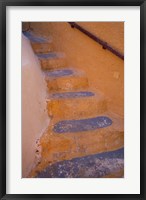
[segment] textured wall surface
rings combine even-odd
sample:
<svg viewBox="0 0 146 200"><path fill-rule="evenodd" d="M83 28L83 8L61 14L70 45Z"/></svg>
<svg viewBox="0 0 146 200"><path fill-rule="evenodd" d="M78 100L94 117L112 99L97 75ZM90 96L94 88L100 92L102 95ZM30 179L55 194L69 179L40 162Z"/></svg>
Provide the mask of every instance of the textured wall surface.
<svg viewBox="0 0 146 200"><path fill-rule="evenodd" d="M85 71L88 76L90 86L93 90L97 91L101 91L107 97L108 101L108 107L114 112L122 116L124 115L124 61L117 57L107 50L104 50L101 45L98 44L76 29L72 29L68 23L64 22L52 22L46 23L41 22L37 23L29 23L34 32L43 36L49 37L49 36L53 37L54 48L57 51L62 51L66 53L67 57L68 66L72 66L75 68ZM124 22L101 22L87 22L77 22L89 31L107 42L112 46L122 53L124 53Z"/></svg>
<svg viewBox="0 0 146 200"><path fill-rule="evenodd" d="M22 34L22 112L22 166L22 178L27 177L27 176L31 170L39 160L39 156L41 156L37 154L37 149L39 148L39 144L37 142L40 137L48 125L49 124L49 120L46 109L45 96L46 98L46 84L40 68L41 68L39 63L36 57L33 52L29 42L27 38L26 38Z"/></svg>

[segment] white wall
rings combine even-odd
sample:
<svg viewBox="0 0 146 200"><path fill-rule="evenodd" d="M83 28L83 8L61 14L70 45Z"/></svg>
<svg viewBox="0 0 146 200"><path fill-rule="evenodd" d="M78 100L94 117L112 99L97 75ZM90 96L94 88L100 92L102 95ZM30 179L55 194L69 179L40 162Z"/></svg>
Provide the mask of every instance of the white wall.
<svg viewBox="0 0 146 200"><path fill-rule="evenodd" d="M48 125L49 123L49 119L47 114L46 105L46 99L45 101L47 87L41 69L41 67L37 58L34 54L29 41L23 34L22 36L22 177L27 177L29 173L34 166L38 162L40 154L36 154L36 150L37 146L36 142L42 134Z"/></svg>

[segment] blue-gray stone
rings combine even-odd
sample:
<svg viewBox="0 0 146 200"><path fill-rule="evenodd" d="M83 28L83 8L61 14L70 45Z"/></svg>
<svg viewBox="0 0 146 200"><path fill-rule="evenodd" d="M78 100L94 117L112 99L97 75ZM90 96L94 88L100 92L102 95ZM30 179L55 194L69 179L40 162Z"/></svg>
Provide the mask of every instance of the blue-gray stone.
<svg viewBox="0 0 146 200"><path fill-rule="evenodd" d="M112 120L109 118L105 116L97 116L99 117L85 119L77 120L69 120L61 121L54 125L53 131L57 133L64 133L77 132L93 130L100 128L103 128L111 125L112 124Z"/></svg>
<svg viewBox="0 0 146 200"><path fill-rule="evenodd" d="M42 54L44 53L38 54L40 53L36 54L40 59L47 59L59 57L58 56L56 53L50 52L48 53Z"/></svg>
<svg viewBox="0 0 146 200"><path fill-rule="evenodd" d="M32 34L28 31L24 31L23 33L27 38L28 36L28 38L32 36Z"/></svg>
<svg viewBox="0 0 146 200"><path fill-rule="evenodd" d="M45 75L51 77L56 77L67 76L72 75L75 73L70 69L65 69L61 70L49 71L45 72Z"/></svg>
<svg viewBox="0 0 146 200"><path fill-rule="evenodd" d="M22 33L32 42L41 43L46 43L49 41L44 38L37 36L35 36L31 33L27 31Z"/></svg>
<svg viewBox="0 0 146 200"><path fill-rule="evenodd" d="M55 93L51 95L51 97L56 98L72 98L87 97L93 96L96 95L92 92L86 91L81 91L79 92L71 92L59 93Z"/></svg>
<svg viewBox="0 0 146 200"><path fill-rule="evenodd" d="M37 175L37 178L99 178L101 177L118 171L124 169L124 148L120 148L122 149L114 150L116 151L105 152L87 156L75 158L74 159L57 162L54 164L50 165L44 170Z"/></svg>

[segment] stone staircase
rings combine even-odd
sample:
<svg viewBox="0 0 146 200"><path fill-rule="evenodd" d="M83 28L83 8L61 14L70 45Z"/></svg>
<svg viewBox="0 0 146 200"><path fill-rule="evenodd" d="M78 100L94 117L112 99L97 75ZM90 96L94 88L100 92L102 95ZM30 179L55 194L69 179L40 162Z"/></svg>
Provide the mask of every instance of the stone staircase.
<svg viewBox="0 0 146 200"><path fill-rule="evenodd" d="M48 129L41 138L38 145L38 150L36 150L36 154L41 153L41 158L34 170L33 169L29 177L50 178L81 178L114 177L123 177L124 169L124 140L123 119L119 116L109 111L106 99L101 92L96 92L91 89L89 85L87 76L84 72L75 70L74 68L67 65L65 53L55 52L53 46L52 39L50 39L34 35L32 32L24 32L25 36L30 40L32 47L40 62L42 69L42 73L44 73L48 88L48 95L47 102L48 114L51 119Z"/></svg>

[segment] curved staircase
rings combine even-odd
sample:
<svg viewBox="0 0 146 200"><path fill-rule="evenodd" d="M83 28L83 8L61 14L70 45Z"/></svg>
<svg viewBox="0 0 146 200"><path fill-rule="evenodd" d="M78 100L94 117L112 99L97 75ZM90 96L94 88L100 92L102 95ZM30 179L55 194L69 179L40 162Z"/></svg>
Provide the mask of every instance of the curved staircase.
<svg viewBox="0 0 146 200"><path fill-rule="evenodd" d="M84 72L75 70L74 68L67 65L66 58L64 53L54 51L53 46L52 39L45 38L35 35L31 32L24 32L25 36L30 40L33 49L40 62L48 87L48 95L47 102L48 114L51 119L48 129L43 135L40 140L36 151L36 155L41 153L41 157L36 167L31 172L30 177L49 178L83 178L114 177L123 177L124 169L124 141L123 118L113 113L108 110L106 98L100 92L96 93L90 88L87 76Z"/></svg>

